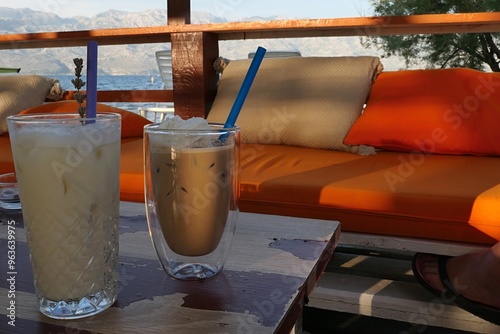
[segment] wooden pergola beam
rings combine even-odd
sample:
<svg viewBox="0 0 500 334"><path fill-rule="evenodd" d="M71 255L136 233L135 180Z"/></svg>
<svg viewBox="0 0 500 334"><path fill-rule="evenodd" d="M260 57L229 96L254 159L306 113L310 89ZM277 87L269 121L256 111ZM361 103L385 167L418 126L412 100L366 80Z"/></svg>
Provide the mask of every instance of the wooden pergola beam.
<svg viewBox="0 0 500 334"><path fill-rule="evenodd" d="M209 33L217 35L219 40L241 40L250 39L273 38L317 37L326 36L366 36L389 35L420 34L470 33L493 32L500 32L500 13L486 13L438 14L385 17L369 17L326 19L288 20L258 22L236 22L205 24L173 24L169 25L137 28L126 28L102 29L83 31L30 33L22 34L6 34L0 35L0 49L15 49L83 46L90 40L96 41L101 45L160 43L170 42L172 33ZM177 15L177 23L181 16Z"/></svg>

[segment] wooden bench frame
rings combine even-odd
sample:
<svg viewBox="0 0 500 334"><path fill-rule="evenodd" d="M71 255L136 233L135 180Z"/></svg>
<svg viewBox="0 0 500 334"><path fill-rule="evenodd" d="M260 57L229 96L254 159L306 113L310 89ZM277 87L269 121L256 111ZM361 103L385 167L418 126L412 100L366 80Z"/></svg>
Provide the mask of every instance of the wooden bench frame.
<svg viewBox="0 0 500 334"><path fill-rule="evenodd" d="M367 17L332 19L288 20L264 22L235 22L211 24L190 24L191 9L189 0L168 0L168 24L163 26L134 28L100 29L96 30L63 32L45 32L22 34L0 34L0 50L13 49L69 47L84 46L90 39L102 45L138 44L171 42L174 90L98 91L98 102L175 102L176 113L185 118L194 116L206 117L215 96L218 77L212 67L213 62L219 55L219 40L267 39L332 36L376 36L387 35L500 32L500 13L474 13L388 17ZM326 273L319 283L310 301L310 306L332 310L411 322L412 314L423 318L432 302L431 297L415 299L415 283L382 280L374 273L369 277L336 272L334 267L332 272ZM484 246L456 244L402 238L344 233L340 244L353 249L379 250L411 254L416 251L423 251L456 255L479 249ZM478 320L453 307L444 307L442 320L435 322L438 326L476 330L480 328L484 333L495 332L499 329ZM371 279L372 289L352 291L352 282L359 282ZM390 284L406 287L397 290L397 296L386 296L379 293ZM72 91L64 98L73 100Z"/></svg>

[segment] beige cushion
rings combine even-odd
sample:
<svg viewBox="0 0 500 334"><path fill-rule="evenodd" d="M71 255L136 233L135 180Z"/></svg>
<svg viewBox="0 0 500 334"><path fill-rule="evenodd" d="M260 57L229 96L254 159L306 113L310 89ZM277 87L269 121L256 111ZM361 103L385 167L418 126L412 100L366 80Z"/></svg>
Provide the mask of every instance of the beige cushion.
<svg viewBox="0 0 500 334"><path fill-rule="evenodd" d="M340 150L353 151L341 142L352 125L360 115L375 77L383 68L378 57L294 57L292 58L265 58L262 63L238 118L236 124L241 127L242 143L277 144ZM251 60L238 60L229 62L223 72L213 106L207 118L211 122L224 123L237 95L244 77L248 70Z"/></svg>
<svg viewBox="0 0 500 334"><path fill-rule="evenodd" d="M7 132L7 125L6 118L11 115L17 114L25 109L41 104L49 96L53 99L56 97L50 92L54 86L58 86L58 80L36 75L10 75L6 76L2 75L0 78L0 135Z"/></svg>

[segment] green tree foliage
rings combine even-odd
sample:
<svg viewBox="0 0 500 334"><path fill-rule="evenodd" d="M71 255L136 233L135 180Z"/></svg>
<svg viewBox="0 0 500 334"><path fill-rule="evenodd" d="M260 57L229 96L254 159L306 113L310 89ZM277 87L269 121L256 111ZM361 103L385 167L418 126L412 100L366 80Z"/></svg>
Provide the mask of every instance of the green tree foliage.
<svg viewBox="0 0 500 334"><path fill-rule="evenodd" d="M495 72L500 72L500 50L497 45L500 33L472 33L470 34L448 34L387 36L367 37L362 40L364 47L370 47L375 46L384 52L382 57L401 56L405 61L407 67L423 61L428 68L465 67L481 70L489 69ZM500 0L371 0L375 16L396 16L422 14L433 14L479 12L500 12Z"/></svg>

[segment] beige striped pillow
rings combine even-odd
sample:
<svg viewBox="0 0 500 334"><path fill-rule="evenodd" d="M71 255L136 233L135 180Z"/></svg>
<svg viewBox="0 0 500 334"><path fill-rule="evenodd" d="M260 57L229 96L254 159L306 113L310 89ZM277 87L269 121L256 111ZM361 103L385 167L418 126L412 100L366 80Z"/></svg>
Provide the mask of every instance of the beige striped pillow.
<svg viewBox="0 0 500 334"><path fill-rule="evenodd" d="M60 82L56 79L52 79L37 75L2 75L0 78L0 135L7 132L7 123L6 118L11 115L14 115L28 108L36 106L43 103L47 97L55 98L49 94L51 94L51 89Z"/></svg>
<svg viewBox="0 0 500 334"><path fill-rule="evenodd" d="M338 150L353 151L341 142L361 113L375 77L383 68L379 57L362 57L304 57L282 58L265 58L262 63L236 123L241 127L242 142L252 143L288 145ZM224 70L218 88L218 93L207 119L211 122L224 123L235 99L250 64L251 60L230 61Z"/></svg>

